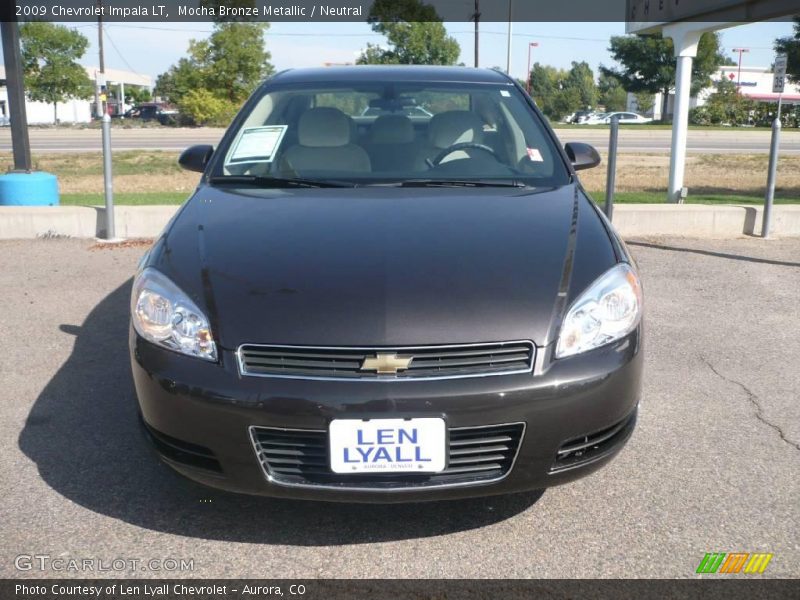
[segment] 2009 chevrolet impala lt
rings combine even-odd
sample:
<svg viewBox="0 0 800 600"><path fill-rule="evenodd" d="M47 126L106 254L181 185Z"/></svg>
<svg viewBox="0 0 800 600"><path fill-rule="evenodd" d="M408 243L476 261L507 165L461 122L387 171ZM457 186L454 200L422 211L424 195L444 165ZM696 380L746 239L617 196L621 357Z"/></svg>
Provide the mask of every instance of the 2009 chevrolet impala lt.
<svg viewBox="0 0 800 600"><path fill-rule="evenodd" d="M203 173L200 184L141 262L132 290L130 343L133 373L145 430L160 455L180 473L205 484L237 492L325 500L393 502L499 494L548 487L586 475L608 462L630 438L636 419L642 368L642 293L636 267L618 235L583 190L574 171L599 164L599 155L588 145L573 143L562 148L537 108L517 83L500 72L453 67L343 67L282 72L263 84L241 110L217 148L195 145L181 155L182 166Z"/></svg>

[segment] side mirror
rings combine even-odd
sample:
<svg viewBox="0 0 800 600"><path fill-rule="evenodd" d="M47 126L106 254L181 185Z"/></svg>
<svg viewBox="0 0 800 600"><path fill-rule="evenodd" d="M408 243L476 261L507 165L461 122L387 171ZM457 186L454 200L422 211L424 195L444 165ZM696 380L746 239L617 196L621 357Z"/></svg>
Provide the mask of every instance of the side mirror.
<svg viewBox="0 0 800 600"><path fill-rule="evenodd" d="M213 145L194 145L183 151L179 158L179 163L181 167L187 170L203 173L206 167L214 151Z"/></svg>
<svg viewBox="0 0 800 600"><path fill-rule="evenodd" d="M601 163L601 157L595 148L588 144L576 142L572 142L565 145L565 150L573 166L576 171L596 167Z"/></svg>

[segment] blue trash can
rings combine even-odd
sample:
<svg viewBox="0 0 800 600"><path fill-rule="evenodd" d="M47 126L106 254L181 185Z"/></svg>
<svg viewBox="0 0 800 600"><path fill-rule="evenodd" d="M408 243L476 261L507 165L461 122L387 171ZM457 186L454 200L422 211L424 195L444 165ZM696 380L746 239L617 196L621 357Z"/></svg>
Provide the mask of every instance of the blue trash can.
<svg viewBox="0 0 800 600"><path fill-rule="evenodd" d="M8 173L0 176L0 205L9 206L59 206L59 194L57 177L51 173L41 172L33 172L31 173Z"/></svg>

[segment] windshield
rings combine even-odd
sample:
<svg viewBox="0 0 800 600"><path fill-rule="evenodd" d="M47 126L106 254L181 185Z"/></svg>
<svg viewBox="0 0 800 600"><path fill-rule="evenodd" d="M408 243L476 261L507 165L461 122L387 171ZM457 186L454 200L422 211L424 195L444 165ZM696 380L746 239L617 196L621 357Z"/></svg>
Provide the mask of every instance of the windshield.
<svg viewBox="0 0 800 600"><path fill-rule="evenodd" d="M240 182L246 177L265 185L272 180L334 181L351 185L437 183L555 186L569 183L569 173L543 124L514 85L504 84L361 82L267 87L257 99L248 103L239 125L222 147L212 173L214 182L228 176Z"/></svg>

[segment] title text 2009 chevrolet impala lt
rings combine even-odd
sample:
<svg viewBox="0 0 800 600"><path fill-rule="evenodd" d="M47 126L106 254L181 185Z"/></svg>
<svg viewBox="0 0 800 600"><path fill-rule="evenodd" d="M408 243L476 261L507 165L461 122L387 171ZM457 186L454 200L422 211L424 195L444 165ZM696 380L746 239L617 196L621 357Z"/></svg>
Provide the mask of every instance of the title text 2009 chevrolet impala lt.
<svg viewBox="0 0 800 600"><path fill-rule="evenodd" d="M196 481L233 491L273 496L346 501L405 501L486 495L544 488L586 475L609 461L627 441L635 425L642 368L642 292L635 265L618 235L581 188L574 171L600 163L595 149L575 142L562 149L540 112L516 82L496 71L441 67L343 67L282 72L264 83L244 106L217 147L193 146L180 157L183 166L203 173L200 185L143 259L132 288L130 343L133 373L144 426L157 450L172 467Z"/></svg>

